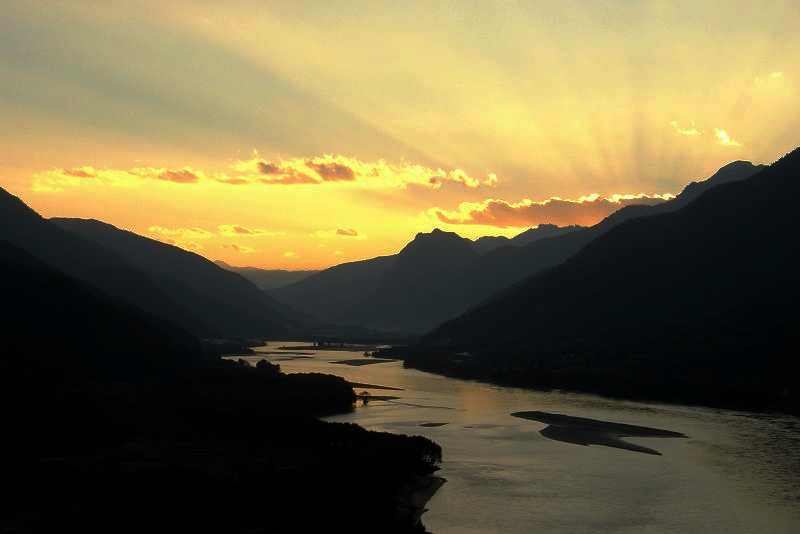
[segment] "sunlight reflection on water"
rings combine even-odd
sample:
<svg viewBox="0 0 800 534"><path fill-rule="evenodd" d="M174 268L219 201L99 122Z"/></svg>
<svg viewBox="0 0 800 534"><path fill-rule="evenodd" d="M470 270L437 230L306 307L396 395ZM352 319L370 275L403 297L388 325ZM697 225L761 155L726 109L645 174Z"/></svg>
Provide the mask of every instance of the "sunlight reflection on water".
<svg viewBox="0 0 800 534"><path fill-rule="evenodd" d="M279 363L284 372L323 372L339 375L352 382L401 388L390 392L397 400L372 400L352 412L327 418L332 421L355 422L369 429L423 435L442 445L445 459L439 474L448 480L428 504L429 512L422 517L427 528L434 533L609 532L711 531L716 532L800 532L800 419L793 417L611 400L584 394L525 390L447 378L403 367L399 361L352 367L335 362L364 358L363 352L309 350L314 356L294 359L288 355L258 354L243 359L254 361L264 358ZM549 440L538 433L547 425L510 416L512 412L533 410L682 432L687 438L626 437L626 441L660 451L658 456L599 446L582 446ZM285 343L277 342L256 351L271 352ZM377 396L387 391L358 386Z"/></svg>

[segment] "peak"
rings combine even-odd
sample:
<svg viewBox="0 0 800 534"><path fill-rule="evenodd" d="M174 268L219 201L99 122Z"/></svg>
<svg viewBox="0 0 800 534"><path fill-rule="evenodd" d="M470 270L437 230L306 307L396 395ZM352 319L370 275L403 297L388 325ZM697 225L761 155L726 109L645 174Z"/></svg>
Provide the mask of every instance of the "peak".
<svg viewBox="0 0 800 534"><path fill-rule="evenodd" d="M729 168L746 167L751 167L755 166L751 162L743 160L738 160L729 163L721 167L720 170Z"/></svg>
<svg viewBox="0 0 800 534"><path fill-rule="evenodd" d="M460 240L463 239L454 232L446 232L440 229L436 228L428 233L421 232L416 234L414 241L420 240L437 239L437 240L446 239L456 239Z"/></svg>
<svg viewBox="0 0 800 534"><path fill-rule="evenodd" d="M404 247L399 253L404 256L410 254L427 253L431 251L450 250L459 250L463 249L472 252L471 241L461 237L453 232L447 232L437 229L435 229L429 233L418 233L413 240Z"/></svg>

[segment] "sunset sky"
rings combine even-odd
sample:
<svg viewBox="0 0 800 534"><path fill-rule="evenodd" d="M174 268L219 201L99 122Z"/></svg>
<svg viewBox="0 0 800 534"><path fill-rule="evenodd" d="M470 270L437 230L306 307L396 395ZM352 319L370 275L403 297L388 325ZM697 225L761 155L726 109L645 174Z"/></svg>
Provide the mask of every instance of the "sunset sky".
<svg viewBox="0 0 800 534"><path fill-rule="evenodd" d="M768 164L800 144L800 4L796 1L561 1L391 2L230 0L226 1L3 1L0 6L0 184L45 216L92 217L236 265L294 269L317 268L396 252L418 232L441 228L468 237L516 234L539 223L592 224L627 202L654 202L678 193L686 183L707 177L724 164L739 159Z"/></svg>

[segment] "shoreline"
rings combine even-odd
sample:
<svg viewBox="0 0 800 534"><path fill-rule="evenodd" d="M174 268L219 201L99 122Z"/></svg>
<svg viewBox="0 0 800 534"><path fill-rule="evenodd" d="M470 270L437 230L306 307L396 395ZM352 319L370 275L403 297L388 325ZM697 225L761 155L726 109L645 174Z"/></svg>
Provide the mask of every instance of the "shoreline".
<svg viewBox="0 0 800 534"><path fill-rule="evenodd" d="M308 350L313 351L347 351L352 352L359 351L369 351L373 352L387 345L371 344L345 344L341 345L324 345L320 346L310 345L304 345L290 346L284 345L275 348L282 351L304 351Z"/></svg>
<svg viewBox="0 0 800 534"><path fill-rule="evenodd" d="M448 480L434 475L423 475L415 474L410 482L401 487L398 492L395 504L395 515L400 521L407 522L412 526L416 526L421 520L423 514L429 510L425 506L435 494Z"/></svg>

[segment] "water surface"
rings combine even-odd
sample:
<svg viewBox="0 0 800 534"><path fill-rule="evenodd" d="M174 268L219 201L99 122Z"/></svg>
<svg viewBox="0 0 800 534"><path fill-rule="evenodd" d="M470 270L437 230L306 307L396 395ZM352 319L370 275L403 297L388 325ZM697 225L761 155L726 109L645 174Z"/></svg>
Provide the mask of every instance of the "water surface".
<svg viewBox="0 0 800 534"><path fill-rule="evenodd" d="M427 436L441 445L445 454L440 475L448 481L431 500L423 520L428 530L438 534L460 533L597 532L800 532L800 419L795 417L611 400L591 395L516 389L450 378L402 367L402 362L385 361L368 365L351 365L365 359L362 352L302 350L303 354L280 353L276 348L285 343L276 342L243 359L254 361L264 358L281 365L283 372L323 372L339 375L376 397L387 396L388 400L373 399L349 413L327 418L332 421L353 422L369 429ZM581 418L610 423L615 435L628 433L623 442L635 445L629 449L599 444L583 445L546 437L549 422L511 415L518 412L541 412L568 421ZM667 431L669 435L629 435L632 426ZM389 386L397 390L377 389L368 385ZM657 452L642 454L636 447Z"/></svg>

